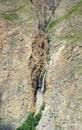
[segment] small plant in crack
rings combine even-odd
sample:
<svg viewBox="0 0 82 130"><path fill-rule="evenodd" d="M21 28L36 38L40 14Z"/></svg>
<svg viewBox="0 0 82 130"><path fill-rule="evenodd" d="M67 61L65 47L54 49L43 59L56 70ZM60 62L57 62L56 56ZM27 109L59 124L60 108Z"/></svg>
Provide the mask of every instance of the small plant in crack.
<svg viewBox="0 0 82 130"><path fill-rule="evenodd" d="M45 71L45 69L44 67L40 73L39 78L42 79L44 75Z"/></svg>
<svg viewBox="0 0 82 130"><path fill-rule="evenodd" d="M45 102L43 102L42 107L41 105L40 111L43 111L45 107Z"/></svg>
<svg viewBox="0 0 82 130"><path fill-rule="evenodd" d="M46 57L47 62L49 62L51 60L50 55L51 43L52 41L50 37L48 36L47 40L48 46L46 50L45 49Z"/></svg>

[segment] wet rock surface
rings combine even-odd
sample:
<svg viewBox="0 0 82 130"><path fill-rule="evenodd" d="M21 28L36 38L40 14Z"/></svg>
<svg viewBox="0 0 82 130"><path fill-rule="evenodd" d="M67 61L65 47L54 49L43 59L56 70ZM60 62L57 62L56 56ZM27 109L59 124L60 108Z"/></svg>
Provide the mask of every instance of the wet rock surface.
<svg viewBox="0 0 82 130"><path fill-rule="evenodd" d="M45 73L42 71L44 71L46 63L47 63L46 60L46 52L45 51L48 47L47 43L47 39L44 35L42 36L39 34L33 37L33 41L31 45L31 54L29 58L29 61L28 61L31 79L32 87L34 91L34 95L36 99L37 90L40 89L41 89L42 83L43 74L41 73Z"/></svg>

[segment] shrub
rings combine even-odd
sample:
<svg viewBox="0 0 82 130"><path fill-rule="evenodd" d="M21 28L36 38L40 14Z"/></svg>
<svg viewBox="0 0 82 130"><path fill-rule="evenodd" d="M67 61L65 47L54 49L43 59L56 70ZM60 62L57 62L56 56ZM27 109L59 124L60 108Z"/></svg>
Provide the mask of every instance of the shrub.
<svg viewBox="0 0 82 130"><path fill-rule="evenodd" d="M42 111L41 111L36 115L34 117L34 113L30 113L28 116L27 120L25 122L21 127L17 128L17 130L36 130L36 126L38 125L39 120L40 120L42 115Z"/></svg>
<svg viewBox="0 0 82 130"><path fill-rule="evenodd" d="M41 105L40 111L43 111L45 107L45 103L43 101L42 107Z"/></svg>

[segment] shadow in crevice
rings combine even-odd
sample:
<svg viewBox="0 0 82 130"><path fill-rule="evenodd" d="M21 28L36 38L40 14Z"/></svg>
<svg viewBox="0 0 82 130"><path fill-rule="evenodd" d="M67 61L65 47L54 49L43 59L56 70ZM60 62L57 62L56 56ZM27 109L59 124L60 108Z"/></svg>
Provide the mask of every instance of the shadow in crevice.
<svg viewBox="0 0 82 130"><path fill-rule="evenodd" d="M0 130L15 130L11 124L8 124L0 123Z"/></svg>

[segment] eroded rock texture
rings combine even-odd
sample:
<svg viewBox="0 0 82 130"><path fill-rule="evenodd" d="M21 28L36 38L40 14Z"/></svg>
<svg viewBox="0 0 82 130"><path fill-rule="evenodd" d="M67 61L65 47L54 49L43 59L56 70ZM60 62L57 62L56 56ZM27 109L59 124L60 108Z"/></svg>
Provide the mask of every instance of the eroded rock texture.
<svg viewBox="0 0 82 130"><path fill-rule="evenodd" d="M81 116L82 110L82 39L81 37L82 29L81 25L82 21L82 16L80 12L82 8L82 0L78 5L78 1L64 1L62 0L58 8L55 13L57 17L60 17L54 27L49 32L53 40L52 39L51 46L51 50L50 54L51 60L48 67L47 72L46 83L47 89L44 96L46 105L42 118L39 123L37 127L38 130L46 130L50 129L55 130L81 130L82 128L81 122L82 118L82 114ZM73 6L75 10L75 11L72 10ZM69 12L71 10L71 15L70 12Z"/></svg>
<svg viewBox="0 0 82 130"><path fill-rule="evenodd" d="M46 78L45 76L46 84L46 90L43 96L45 104L45 108L42 114L41 119L37 127L38 130L82 130L82 123L81 125L82 119L82 25L82 0L63 0L59 1L51 0L35 0L31 1L31 3L27 0L13 1L15 0L0 0L0 12L1 10L0 17L0 121L1 121L0 125L0 129L3 130L10 129L14 129L20 125L26 118L28 113L35 110L35 94L38 75L40 76L40 74L43 68L47 69L46 70ZM48 59L46 51L47 47L50 47L48 54L49 58ZM56 2L55 4L52 2ZM39 95L36 97L40 97Z"/></svg>
<svg viewBox="0 0 82 130"><path fill-rule="evenodd" d="M31 4L30 5L29 1L15 1L11 0L13 1L0 1L0 7L1 11L0 18L0 120L8 121L8 120L12 122L15 121L21 120L21 118L25 118L26 117L28 112L34 111L34 104L33 100L34 97L32 88L29 86L31 85L30 80L30 72L28 66L28 62L30 55L31 51L30 49L30 45L32 41L32 35L33 30L37 31L37 24L36 18L34 15ZM16 126L20 125L18 121L17 124L15 122ZM4 11L3 11L1 7L3 7ZM13 15L14 13L14 17Z"/></svg>
<svg viewBox="0 0 82 130"><path fill-rule="evenodd" d="M40 78L44 77L43 76L42 74L41 76L42 71L44 71L46 64L47 63L46 60L47 56L46 58L46 53L45 52L48 47L47 43L47 39L43 34L43 36L39 34L33 37L33 41L31 45L31 53L28 64L29 64L29 67L31 78L32 87L34 91L34 95L36 98L37 91L40 87L41 89L41 83Z"/></svg>

